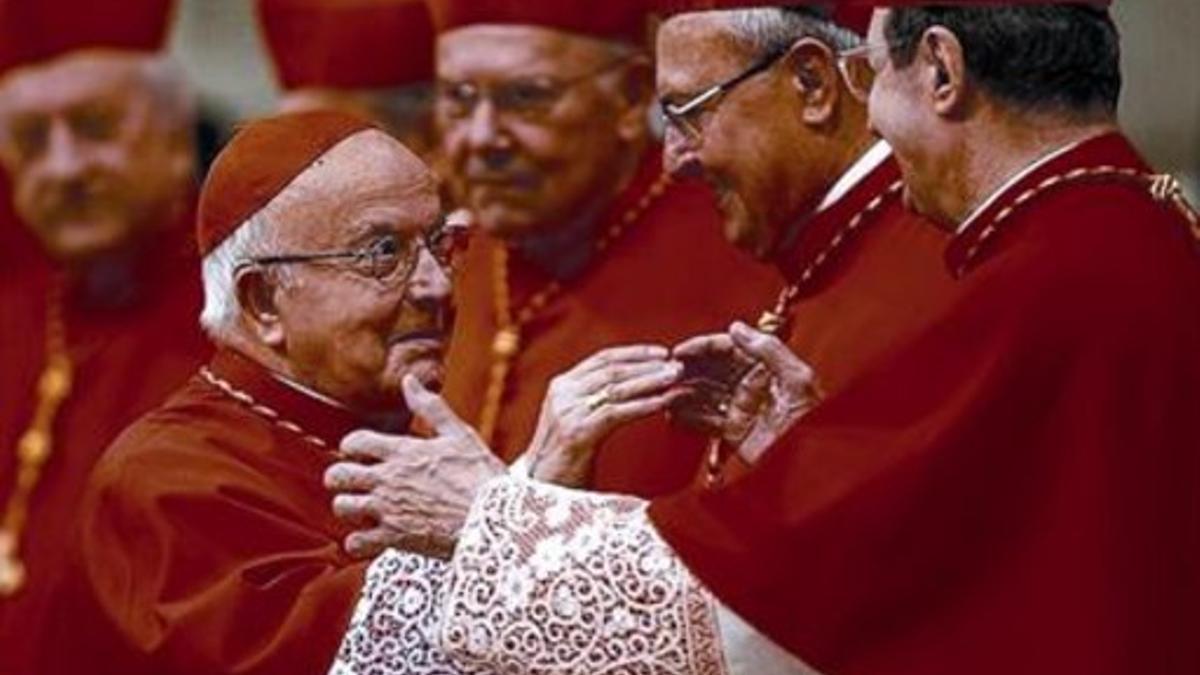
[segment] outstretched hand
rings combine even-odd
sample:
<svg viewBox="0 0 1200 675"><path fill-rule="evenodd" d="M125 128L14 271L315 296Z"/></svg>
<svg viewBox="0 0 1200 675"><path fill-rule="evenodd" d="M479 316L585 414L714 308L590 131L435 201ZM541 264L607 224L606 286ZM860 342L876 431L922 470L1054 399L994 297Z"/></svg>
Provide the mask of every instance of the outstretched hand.
<svg viewBox="0 0 1200 675"><path fill-rule="evenodd" d="M654 345L635 345L608 349L598 352L552 380L544 400L535 434L527 452L533 478L568 486L579 486L585 482L590 472L595 449L615 429L630 422L664 410L677 395L670 390L682 372L682 365L669 359L670 351L665 347Z"/></svg>
<svg viewBox="0 0 1200 675"><path fill-rule="evenodd" d="M326 470L325 486L334 493L333 510L336 516L358 528L344 540L345 551L357 558L371 558L390 547L448 558L478 490L486 481L504 472L504 464L492 454L474 429L457 417L440 396L425 389L411 374L403 379L403 394L412 413L434 431L428 439L402 435L388 435L366 430L355 431L343 438L340 447L343 459Z"/></svg>
<svg viewBox="0 0 1200 675"><path fill-rule="evenodd" d="M723 439L736 448L744 460L752 463L768 447L819 401L820 396L814 372L777 337L754 329L738 321L725 333L692 338L676 346L672 355L686 366L679 387L682 391L671 409L673 417L687 426Z"/></svg>

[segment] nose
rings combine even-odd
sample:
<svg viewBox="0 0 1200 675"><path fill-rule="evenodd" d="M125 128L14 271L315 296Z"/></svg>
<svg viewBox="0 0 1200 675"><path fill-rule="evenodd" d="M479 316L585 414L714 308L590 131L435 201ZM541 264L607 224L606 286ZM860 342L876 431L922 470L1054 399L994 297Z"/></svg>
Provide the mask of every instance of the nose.
<svg viewBox="0 0 1200 675"><path fill-rule="evenodd" d="M40 167L44 176L61 179L69 179L78 176L86 165L86 160L83 149L65 121L60 119L55 119L51 123L47 138L45 151L40 162Z"/></svg>
<svg viewBox="0 0 1200 675"><path fill-rule="evenodd" d="M483 98L472 110L466 121L467 127L467 140L473 149L492 149L504 146L506 137L501 128L498 112L493 102L488 98Z"/></svg>
<svg viewBox="0 0 1200 675"><path fill-rule="evenodd" d="M423 247L419 251L417 263L405 289L407 298L413 305L430 312L444 312L448 307L452 289L452 282L447 271L428 250Z"/></svg>
<svg viewBox="0 0 1200 675"><path fill-rule="evenodd" d="M703 171L693 141L673 124L668 124L665 130L663 151L664 155L664 168L673 178L680 179L697 176Z"/></svg>
<svg viewBox="0 0 1200 675"><path fill-rule="evenodd" d="M493 171L503 171L514 157L512 138L502 124L500 114L491 100L483 97L472 109L469 116L459 120L458 138L463 139L463 148L467 151L466 155L476 170Z"/></svg>

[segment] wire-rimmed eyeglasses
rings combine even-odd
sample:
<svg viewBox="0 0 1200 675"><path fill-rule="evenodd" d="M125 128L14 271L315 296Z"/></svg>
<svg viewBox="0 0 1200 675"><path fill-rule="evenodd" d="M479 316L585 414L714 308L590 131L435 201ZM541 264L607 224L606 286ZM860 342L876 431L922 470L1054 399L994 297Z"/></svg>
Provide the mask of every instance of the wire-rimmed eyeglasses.
<svg viewBox="0 0 1200 675"><path fill-rule="evenodd" d="M470 227L468 223L442 216L434 225L416 235L407 235L396 232L383 232L373 236L364 246L351 250L325 251L306 253L291 253L252 257L240 262L235 269L235 274L246 268L300 263L313 264L329 263L344 264L360 275L382 281L405 283L416 267L421 249L427 250L445 271L452 271L457 261L458 255L465 247Z"/></svg>
<svg viewBox="0 0 1200 675"><path fill-rule="evenodd" d="M790 48L781 48L768 53L756 61L740 73L722 82L708 88L683 103L675 103L665 100L661 101L662 110L667 121L693 139L699 138L701 134L698 122L699 114L705 110L714 108L720 100L741 84L753 77L768 70L788 52Z"/></svg>

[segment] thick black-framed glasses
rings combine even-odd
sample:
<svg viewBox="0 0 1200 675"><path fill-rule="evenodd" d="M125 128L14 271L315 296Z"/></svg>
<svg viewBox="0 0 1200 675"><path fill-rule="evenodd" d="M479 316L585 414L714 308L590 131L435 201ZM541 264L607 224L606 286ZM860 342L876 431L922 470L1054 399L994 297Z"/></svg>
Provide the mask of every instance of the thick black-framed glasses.
<svg viewBox="0 0 1200 675"><path fill-rule="evenodd" d="M464 249L470 225L457 221L449 221L444 214L435 224L416 236L407 236L394 232L380 233L359 249L281 254L248 258L237 265L235 274L246 268L303 263L307 264L344 263L360 275L382 281L392 280L404 283L415 269L422 248L428 251L445 271L449 272L454 269L459 252Z"/></svg>
<svg viewBox="0 0 1200 675"><path fill-rule="evenodd" d="M666 120L693 139L698 139L701 134L697 118L704 110L713 108L734 89L751 78L770 69L790 50L790 46L772 51L760 58L740 73L718 84L712 86L683 103L672 103L665 100L660 101Z"/></svg>
<svg viewBox="0 0 1200 675"><path fill-rule="evenodd" d="M625 56L611 60L592 70L567 78L559 78L552 76L519 77L497 83L485 85L471 81L457 81L439 80L437 84L437 95L439 103L449 116L459 118L468 117L484 98L490 100L498 113L512 114L525 119L536 120L544 118L569 90L582 83L628 63L632 57Z"/></svg>

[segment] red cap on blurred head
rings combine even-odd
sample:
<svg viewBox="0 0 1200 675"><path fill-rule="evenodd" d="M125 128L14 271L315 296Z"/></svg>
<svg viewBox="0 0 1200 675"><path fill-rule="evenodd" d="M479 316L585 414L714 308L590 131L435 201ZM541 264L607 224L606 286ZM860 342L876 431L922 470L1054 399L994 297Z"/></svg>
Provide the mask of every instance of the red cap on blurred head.
<svg viewBox="0 0 1200 675"><path fill-rule="evenodd" d="M90 48L108 48L157 53L163 48L173 14L175 0L11 0L0 4L0 71L42 61L76 50Z"/></svg>
<svg viewBox="0 0 1200 675"><path fill-rule="evenodd" d="M257 0L257 9L261 28L282 86L288 90L307 87L346 89L394 87L433 80L434 33L429 11L423 0Z"/></svg>
<svg viewBox="0 0 1200 675"><path fill-rule="evenodd" d="M202 187L198 210L196 238L201 256L207 255L249 218L264 207L319 158L343 140L359 132L376 128L370 121L343 113L324 111L308 111L274 116L250 122L239 130L216 158Z"/></svg>
<svg viewBox="0 0 1200 675"><path fill-rule="evenodd" d="M653 0L607 0L591 3L584 9L577 3L561 0L430 0L430 5L438 31L442 32L477 24L510 24L533 25L610 40L642 44L646 41L649 14L655 7Z"/></svg>

